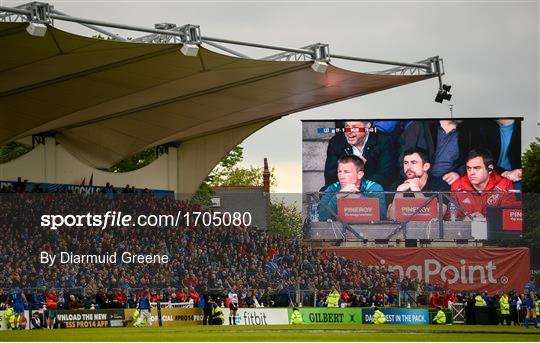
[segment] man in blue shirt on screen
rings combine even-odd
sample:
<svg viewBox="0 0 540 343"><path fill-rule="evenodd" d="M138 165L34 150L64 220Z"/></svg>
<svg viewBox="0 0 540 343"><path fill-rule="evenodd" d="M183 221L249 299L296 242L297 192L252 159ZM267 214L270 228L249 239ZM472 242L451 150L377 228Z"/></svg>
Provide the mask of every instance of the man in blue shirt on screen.
<svg viewBox="0 0 540 343"><path fill-rule="evenodd" d="M381 218L386 217L386 203L384 193L378 193L368 194L372 192L383 192L382 186L375 182L363 178L364 174L364 162L360 157L353 155L341 157L338 161L338 167L337 169L338 181L331 184L324 189L324 194L321 199L321 203L319 207L319 220L324 221L335 218L332 212L337 213L337 199L348 196L348 193L354 193L361 192L363 197L374 198L378 198Z"/></svg>

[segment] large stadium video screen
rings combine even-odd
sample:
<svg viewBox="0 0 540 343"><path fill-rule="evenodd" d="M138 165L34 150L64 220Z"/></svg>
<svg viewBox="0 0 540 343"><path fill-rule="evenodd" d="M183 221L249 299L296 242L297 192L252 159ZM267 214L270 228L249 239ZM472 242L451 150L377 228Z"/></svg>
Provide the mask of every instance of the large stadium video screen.
<svg viewBox="0 0 540 343"><path fill-rule="evenodd" d="M388 240L410 239L431 240L466 240L521 239L523 221L521 199L521 118L490 118L486 119L443 119L376 120L356 119L328 121L303 121L303 183L304 203L303 212L307 225L306 236L311 239L339 239Z"/></svg>

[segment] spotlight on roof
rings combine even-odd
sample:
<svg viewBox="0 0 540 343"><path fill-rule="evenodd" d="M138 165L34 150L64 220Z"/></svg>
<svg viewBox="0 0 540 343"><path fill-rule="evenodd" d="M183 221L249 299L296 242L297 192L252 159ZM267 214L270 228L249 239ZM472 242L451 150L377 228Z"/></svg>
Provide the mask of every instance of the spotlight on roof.
<svg viewBox="0 0 540 343"><path fill-rule="evenodd" d="M188 24L178 28L183 34L181 39L183 45L181 49L180 49L182 53L186 56L192 57L197 56L199 49L199 45L202 43L200 31L200 27L197 25Z"/></svg>
<svg viewBox="0 0 540 343"><path fill-rule="evenodd" d="M311 67L313 70L319 73L325 73L328 67L328 64L325 62L318 61L314 61Z"/></svg>
<svg viewBox="0 0 540 343"><path fill-rule="evenodd" d="M47 26L43 24L37 23L33 23L31 22L26 28L26 30L30 35L38 37L44 37L46 33L47 29Z"/></svg>
<svg viewBox="0 0 540 343"><path fill-rule="evenodd" d="M194 44L185 43L180 50L186 56L192 57L197 56L199 49L198 45Z"/></svg>
<svg viewBox="0 0 540 343"><path fill-rule="evenodd" d="M445 100L449 101L450 99L451 101L452 96L449 92L452 86L443 84L439 90L438 91L435 98L435 102L440 103L441 103Z"/></svg>
<svg viewBox="0 0 540 343"><path fill-rule="evenodd" d="M309 47L312 52L313 63L311 67L314 71L321 73L325 73L328 67L328 63L330 60L329 48L328 44L316 43Z"/></svg>

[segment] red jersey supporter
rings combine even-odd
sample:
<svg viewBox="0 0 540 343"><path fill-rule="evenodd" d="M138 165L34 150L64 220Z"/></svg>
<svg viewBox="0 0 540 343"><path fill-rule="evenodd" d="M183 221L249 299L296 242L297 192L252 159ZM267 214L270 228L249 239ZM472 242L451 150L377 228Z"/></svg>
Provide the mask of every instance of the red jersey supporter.
<svg viewBox="0 0 540 343"><path fill-rule="evenodd" d="M199 301L199 294L192 286L189 293L189 298L193 299L194 304L197 304Z"/></svg>
<svg viewBox="0 0 540 343"><path fill-rule="evenodd" d="M434 308L436 308L440 306L443 297L438 293L440 292L435 292L430 299L429 303L429 307Z"/></svg>
<svg viewBox="0 0 540 343"><path fill-rule="evenodd" d="M183 281L184 286L189 287L196 287L198 284L198 280L196 276L195 276L193 272L191 272Z"/></svg>
<svg viewBox="0 0 540 343"><path fill-rule="evenodd" d="M187 302L187 294L181 290L180 290L176 293L176 297L178 301L179 302Z"/></svg>
<svg viewBox="0 0 540 343"><path fill-rule="evenodd" d="M448 308L449 304L449 302L454 303L456 303L456 299L454 295L451 291L447 291L447 292L444 297L443 303L443 307L446 308Z"/></svg>
<svg viewBox="0 0 540 343"><path fill-rule="evenodd" d="M516 200L514 195L510 193L502 193L513 189L512 182L509 180L500 176L494 169L494 162L489 151L481 149L476 150L471 150L468 155L466 165L467 169L467 173L451 185L451 191L456 192L464 192L452 194L452 196L461 207L473 217L484 218L486 214L488 206L508 206L517 205ZM466 216L462 211L458 211L457 217L461 219Z"/></svg>
<svg viewBox="0 0 540 343"><path fill-rule="evenodd" d="M125 291L120 291L120 289L117 289L114 294L115 303L116 302L118 303L122 306L120 307L124 307L127 300L127 296L125 293Z"/></svg>
<svg viewBox="0 0 540 343"><path fill-rule="evenodd" d="M269 249L268 247L267 255L270 260L276 255L278 251L277 247L273 246L272 245Z"/></svg>
<svg viewBox="0 0 540 343"><path fill-rule="evenodd" d="M350 297L347 291L343 291L341 295L341 300L343 303L347 303L348 304L350 300Z"/></svg>

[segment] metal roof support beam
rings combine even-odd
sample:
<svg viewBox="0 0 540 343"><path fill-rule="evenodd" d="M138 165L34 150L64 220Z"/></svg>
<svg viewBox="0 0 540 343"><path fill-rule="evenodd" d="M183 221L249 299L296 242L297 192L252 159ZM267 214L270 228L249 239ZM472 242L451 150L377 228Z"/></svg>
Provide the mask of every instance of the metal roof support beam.
<svg viewBox="0 0 540 343"><path fill-rule="evenodd" d="M252 58L242 53L236 51L232 49L226 47L222 45L211 41L203 40L204 43L214 47L231 54L238 57L249 59L251 59Z"/></svg>
<svg viewBox="0 0 540 343"><path fill-rule="evenodd" d="M300 49L231 40L213 37L201 36L199 30L198 26L190 25L184 26L178 29L174 28L168 29L149 28L88 19L69 16L56 11L45 11L46 15L52 25L52 19L79 23L85 25L102 26L149 33L166 36L179 37L184 44L193 44L194 38L197 46L203 41L209 44L222 43L274 50L278 50L284 52L279 54L266 57L264 60L278 60L286 58L291 58L294 54L298 54L304 58L310 56L312 61L321 61L317 57L317 50L312 46ZM418 73L435 74L439 77L445 73L442 67L442 60L437 57L428 59L418 63L407 63L395 61L383 60L357 57L327 53L326 58L332 58L348 60L369 63L398 66L389 70L380 72L381 74ZM34 15L31 10L19 8L13 8L0 6L0 11L10 13L21 15L27 15L30 19ZM40 6L49 5L44 3L30 3L19 7L27 8L36 4ZM147 42L150 37L143 37L132 40L135 42L140 41ZM247 57L231 50L227 51L239 57ZM223 50L228 48L213 45ZM115 34L114 38L119 38Z"/></svg>
<svg viewBox="0 0 540 343"><path fill-rule="evenodd" d="M120 35L112 33L106 30L96 26L82 23L80 24L95 31L106 35L107 36L119 41L125 42L129 41L125 38L120 36ZM69 15L54 9L52 9L52 12L59 15L69 16Z"/></svg>

